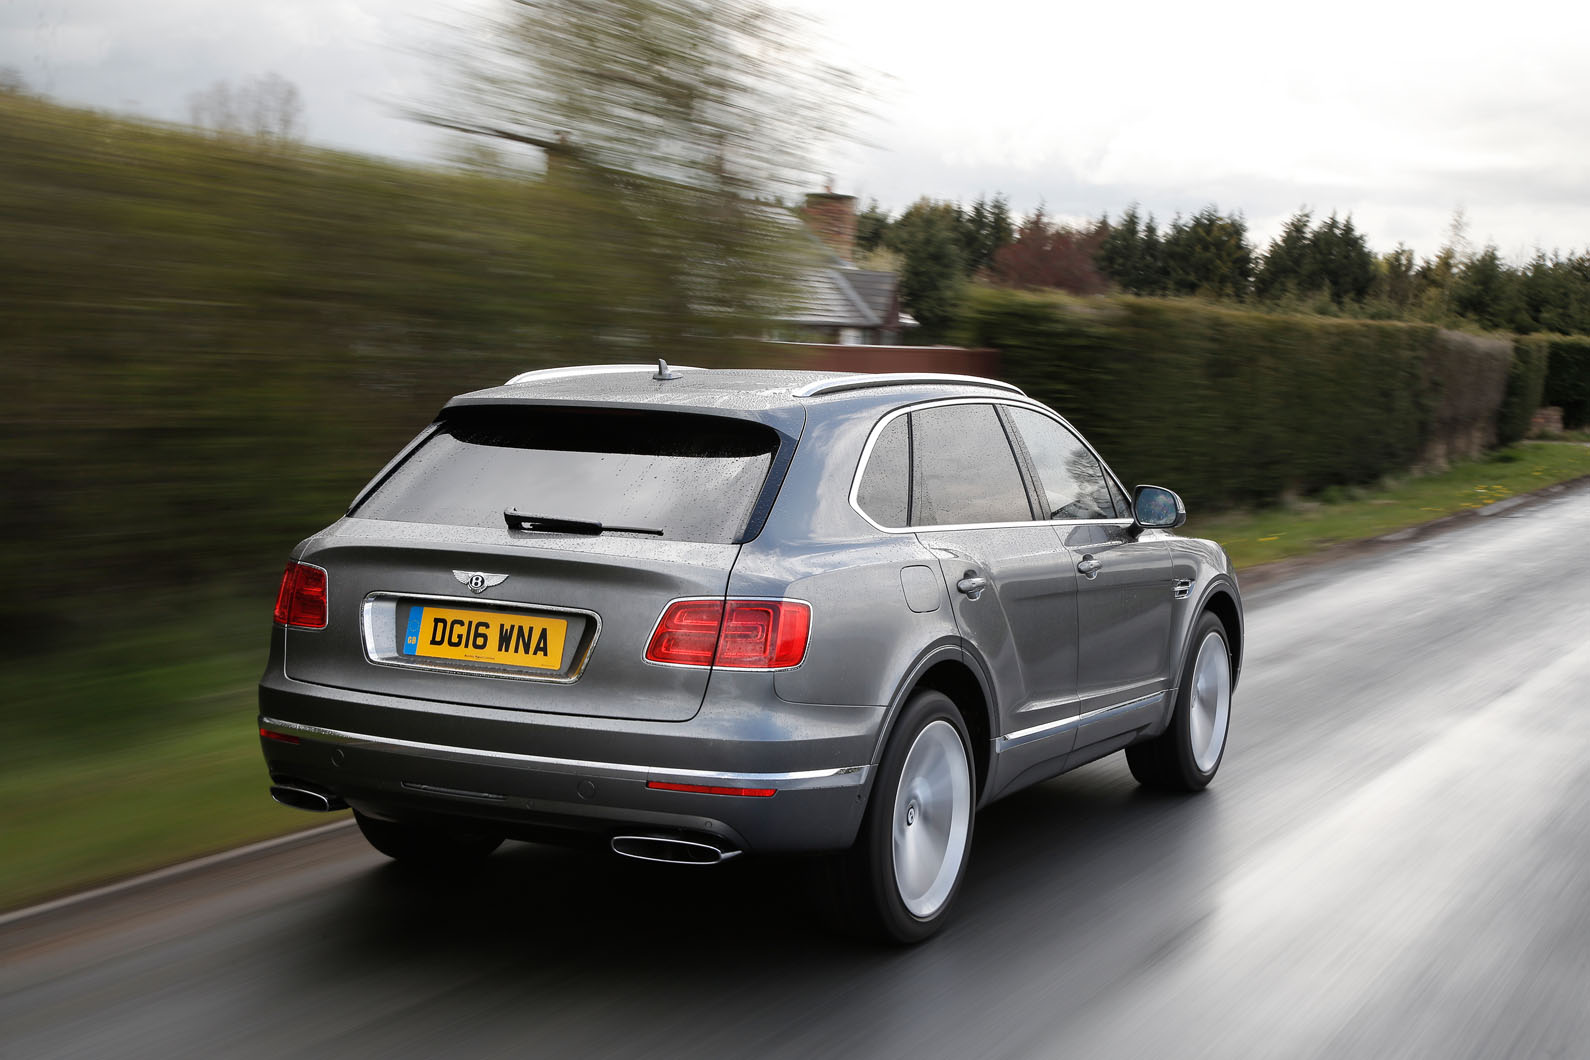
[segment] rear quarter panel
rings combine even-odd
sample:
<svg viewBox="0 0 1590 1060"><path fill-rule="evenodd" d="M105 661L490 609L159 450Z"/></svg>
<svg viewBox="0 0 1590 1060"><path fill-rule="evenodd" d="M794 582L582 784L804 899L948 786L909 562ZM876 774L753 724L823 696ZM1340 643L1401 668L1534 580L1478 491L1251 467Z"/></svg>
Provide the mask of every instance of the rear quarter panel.
<svg viewBox="0 0 1590 1060"><path fill-rule="evenodd" d="M743 546L729 583L731 596L795 598L812 604L812 626L805 659L799 667L776 673L775 686L778 698L795 703L850 704L877 707L889 705L909 667L929 644L956 635L955 623L933 555L911 535L882 534L867 523L849 506L849 491L867 435L887 409L873 396L829 403L808 415L806 430L762 534ZM909 602L901 570L921 566L932 576L911 582L913 600ZM930 583L932 600L919 595Z"/></svg>

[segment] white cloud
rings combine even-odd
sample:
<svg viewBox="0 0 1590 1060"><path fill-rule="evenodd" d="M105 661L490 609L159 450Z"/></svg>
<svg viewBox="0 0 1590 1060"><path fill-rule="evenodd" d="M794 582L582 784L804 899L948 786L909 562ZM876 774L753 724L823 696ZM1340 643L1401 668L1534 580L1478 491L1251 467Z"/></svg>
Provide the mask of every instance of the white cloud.
<svg viewBox="0 0 1590 1060"><path fill-rule="evenodd" d="M895 8L846 0L803 0L854 64L871 66L895 78L880 107L885 120L873 136L893 154L852 153L834 169L895 207L920 193L960 199L1001 187L1025 210L1043 197L1051 208L1082 215L1119 211L1134 199L1164 215L1210 202L1245 211L1257 232L1267 236L1299 205L1354 214L1379 248L1405 239L1426 254L1438 247L1452 209L1466 203L1479 239L1488 231L1501 244L1590 245L1582 191L1590 150L1581 131L1590 125L1590 69L1581 52L1590 18L1583 7L1526 0L1505 7L1366 2L1317 5L1229 3L1027 4L1004 0Z"/></svg>
<svg viewBox="0 0 1590 1060"><path fill-rule="evenodd" d="M426 130L397 116L399 108L424 100L431 71L421 51L437 32L435 22L461 9L418 0L275 0L260 4L240 4L216 0L154 0L134 5L117 0L76 0L70 3L10 4L0 9L0 66L14 66L33 87L65 101L132 112L166 121L186 120L188 95L221 80L237 83L274 71L300 86L311 140L373 153L417 158L432 150L434 137Z"/></svg>
<svg viewBox="0 0 1590 1060"><path fill-rule="evenodd" d="M920 195L966 200L1002 189L1022 211L1044 201L1052 214L1082 217L1118 212L1134 200L1163 218L1211 203L1244 212L1262 240L1299 206L1353 214L1378 249L1406 240L1424 255L1439 247L1452 209L1466 205L1477 243L1493 238L1506 254L1543 246L1590 248L1590 64L1583 60L1590 8L1540 0L1518 0L1505 6L1348 0L1327 6L1216 0L1119 4L943 0L791 0L821 19L835 59L878 72L874 120L862 130L873 147L838 151L828 164L839 186L902 207ZM181 121L189 93L220 79L240 80L274 70L300 85L312 139L364 151L418 158L436 147L434 136L393 112L427 97L437 66L424 53L454 41L453 28L493 0L276 0L260 5L217 0L37 0L0 6L0 66L16 66L33 85L67 100Z"/></svg>

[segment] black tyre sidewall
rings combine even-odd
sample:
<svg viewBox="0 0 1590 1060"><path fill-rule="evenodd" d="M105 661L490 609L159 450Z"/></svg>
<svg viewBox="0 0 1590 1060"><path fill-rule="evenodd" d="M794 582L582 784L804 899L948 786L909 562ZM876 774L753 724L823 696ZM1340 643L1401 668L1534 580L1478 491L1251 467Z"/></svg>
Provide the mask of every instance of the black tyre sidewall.
<svg viewBox="0 0 1590 1060"><path fill-rule="evenodd" d="M965 879L975 827L976 773L966 726L953 702L942 693L929 690L913 694L895 724L880 765L858 839L849 856L854 869L847 884L860 892L851 896L862 905L862 926L886 939L901 943L919 942L937 932L946 921ZM894 873L892 816L905 761L915 739L930 723L941 720L951 723L959 737L972 784L971 805L967 836L954 886L940 908L930 917L920 918L908 911L900 897Z"/></svg>

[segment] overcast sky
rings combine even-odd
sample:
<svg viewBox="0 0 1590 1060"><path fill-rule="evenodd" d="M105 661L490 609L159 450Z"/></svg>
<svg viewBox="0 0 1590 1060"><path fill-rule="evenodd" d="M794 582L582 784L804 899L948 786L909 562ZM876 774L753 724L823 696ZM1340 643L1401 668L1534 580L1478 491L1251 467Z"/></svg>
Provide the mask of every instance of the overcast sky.
<svg viewBox="0 0 1590 1060"><path fill-rule="evenodd" d="M963 201L1002 190L1019 212L1043 202L1053 216L1077 218L1119 213L1134 200L1164 220L1210 203L1245 214L1261 247L1295 209L1350 213L1378 251L1404 241L1426 256L1442 245L1453 210L1464 207L1475 246L1493 242L1512 260L1545 250L1590 248L1590 6L1530 0L1484 5L1339 2L1331 4L1197 2L1088 4L1002 0L797 0L819 18L830 58L868 74L875 117L862 129L866 145L829 156L836 187L898 210L922 195ZM486 0L0 0L0 67L15 67L31 88L63 100L169 120L185 120L188 95L220 79L240 81L274 71L296 83L304 96L309 138L316 142L407 158L434 157L440 146L428 131L395 115L401 104L425 100L435 65L424 52L446 45Z"/></svg>

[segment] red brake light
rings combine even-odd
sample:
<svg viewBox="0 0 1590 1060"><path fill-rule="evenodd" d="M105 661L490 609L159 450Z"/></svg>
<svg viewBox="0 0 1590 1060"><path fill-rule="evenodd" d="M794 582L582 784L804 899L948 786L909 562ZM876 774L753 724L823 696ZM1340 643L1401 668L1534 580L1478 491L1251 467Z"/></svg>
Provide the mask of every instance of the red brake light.
<svg viewBox="0 0 1590 1060"><path fill-rule="evenodd" d="M653 662L694 666L711 666L723 617L722 600L683 600L669 604L657 624L645 654L646 659Z"/></svg>
<svg viewBox="0 0 1590 1060"><path fill-rule="evenodd" d="M793 668L803 660L810 628L810 606L804 602L784 600L690 600L673 602L664 610L644 656L650 661L678 665L757 669Z"/></svg>
<svg viewBox="0 0 1590 1060"><path fill-rule="evenodd" d="M805 602L730 600L721 631L714 665L739 668L784 668L796 666L803 660L810 626L810 607Z"/></svg>
<svg viewBox="0 0 1590 1060"><path fill-rule="evenodd" d="M327 576L324 569L308 564L290 561L284 571L274 611L274 621L279 624L310 629L324 629L327 624Z"/></svg>
<svg viewBox="0 0 1590 1060"><path fill-rule="evenodd" d="M275 623L285 625L289 622L291 610L291 603L296 563L289 562L283 573L277 597L273 616Z"/></svg>

